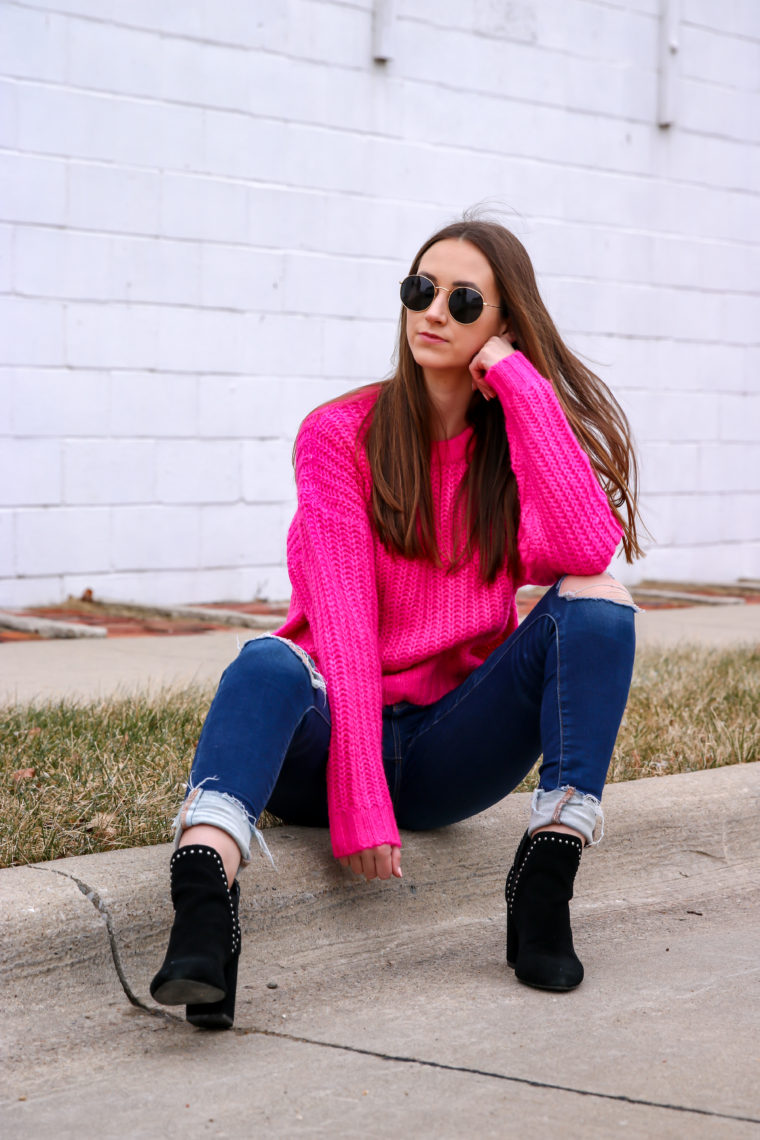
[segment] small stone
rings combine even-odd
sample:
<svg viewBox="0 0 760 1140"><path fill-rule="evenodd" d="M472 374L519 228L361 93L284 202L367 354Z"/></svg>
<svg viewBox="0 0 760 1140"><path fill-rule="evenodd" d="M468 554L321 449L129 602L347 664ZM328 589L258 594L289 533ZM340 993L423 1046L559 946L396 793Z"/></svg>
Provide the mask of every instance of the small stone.
<svg viewBox="0 0 760 1140"><path fill-rule="evenodd" d="M271 981L266 983L267 988L271 989L273 990L278 988L278 983L276 982Z"/></svg>

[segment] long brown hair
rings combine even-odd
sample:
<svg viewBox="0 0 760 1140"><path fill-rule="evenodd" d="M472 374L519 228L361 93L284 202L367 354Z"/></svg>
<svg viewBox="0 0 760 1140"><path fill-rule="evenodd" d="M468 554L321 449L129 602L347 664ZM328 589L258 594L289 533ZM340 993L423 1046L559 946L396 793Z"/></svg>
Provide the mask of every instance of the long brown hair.
<svg viewBox="0 0 760 1140"><path fill-rule="evenodd" d="M427 240L413 259L409 272L415 274L426 251L437 242L452 238L470 241L486 256L493 270L502 305L502 315L509 320L514 343L540 373L550 381L576 438L587 454L623 531L623 548L628 563L643 555L636 533L638 468L627 417L607 386L565 346L540 296L529 255L519 239L500 223L466 217L444 227ZM368 428L360 433L372 473L372 511L374 526L385 547L408 558L425 557L440 567L442 559L435 531L430 460L435 412L420 367L414 359L406 335L406 309L401 309L395 373L380 385L379 395L368 416ZM474 393L465 418L473 428L469 467L458 492L464 511L456 550L447 561L452 570L477 549L483 582L492 583L507 559L512 575L520 576L517 537L520 519L520 504L501 403Z"/></svg>

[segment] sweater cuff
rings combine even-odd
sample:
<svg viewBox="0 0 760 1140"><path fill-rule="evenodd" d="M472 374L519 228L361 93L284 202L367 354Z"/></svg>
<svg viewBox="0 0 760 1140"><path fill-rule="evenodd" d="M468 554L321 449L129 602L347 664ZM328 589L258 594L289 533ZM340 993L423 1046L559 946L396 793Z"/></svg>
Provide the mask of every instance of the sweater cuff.
<svg viewBox="0 0 760 1140"><path fill-rule="evenodd" d="M330 814L330 831L334 856L337 858L354 854L360 851L385 844L402 847L401 841L392 808L387 809L371 808L364 811L337 811Z"/></svg>
<svg viewBox="0 0 760 1140"><path fill-rule="evenodd" d="M539 381L548 386L554 392L550 381L539 373L521 351L516 351L496 362L486 374L483 380L487 380L489 376L494 379L492 373L496 373L499 379L505 379L510 372L520 379L522 387Z"/></svg>

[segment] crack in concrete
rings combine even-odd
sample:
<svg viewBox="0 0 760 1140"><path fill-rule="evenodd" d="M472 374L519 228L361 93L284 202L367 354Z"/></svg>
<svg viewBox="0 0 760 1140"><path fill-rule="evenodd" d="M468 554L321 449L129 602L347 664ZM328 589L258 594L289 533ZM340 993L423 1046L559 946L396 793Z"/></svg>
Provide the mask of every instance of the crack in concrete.
<svg viewBox="0 0 760 1140"><path fill-rule="evenodd" d="M249 1028L235 1027L227 1031L238 1036L262 1036L365 1056L384 1061L482 1077L549 1091L556 1091L633 1105L733 1121L760 1124L760 1118L633 1097L623 1094L607 1093L475 1068L403 1055L396 1055L377 1050L328 1041L253 1026ZM72 874L52 868L37 866L33 869L57 874L72 881L103 918L106 926L114 966L125 995L133 1006L149 1015L184 1026L185 1020L157 1006L149 1006L135 994L127 979L121 959L109 910L97 891Z"/></svg>
<svg viewBox="0 0 760 1140"><path fill-rule="evenodd" d="M133 1006L151 1015L179 1023L180 1019L158 1007L145 1004L134 992L126 976L120 954L110 913L105 903L95 889L90 887L74 875L54 868L35 866L35 870L56 874L73 882L103 918L106 926L114 968L126 997Z"/></svg>
<svg viewBox="0 0 760 1140"><path fill-rule="evenodd" d="M381 1060L479 1076L545 1090L565 1092L588 1097L625 1103L630 1105L648 1107L683 1113L756 1124L760 1124L759 1118L634 1097L623 1094L607 1093L515 1076L503 1073L402 1055L395 1055L370 1049L304 1037L273 1030L252 1027L233 1029L233 1033L240 1035L260 1035L357 1054Z"/></svg>

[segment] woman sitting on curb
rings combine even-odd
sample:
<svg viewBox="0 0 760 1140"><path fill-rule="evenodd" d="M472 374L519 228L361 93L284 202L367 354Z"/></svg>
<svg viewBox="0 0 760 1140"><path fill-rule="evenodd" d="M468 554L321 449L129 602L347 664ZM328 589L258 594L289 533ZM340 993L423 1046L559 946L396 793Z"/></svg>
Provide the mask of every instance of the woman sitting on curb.
<svg viewBox="0 0 760 1140"><path fill-rule="evenodd" d="M162 1004L184 1004L193 1025L218 1028L232 1025L240 941L237 868L248 861L257 818L265 807L291 824L329 826L335 858L368 880L402 876L399 829L440 828L478 813L510 793L543 754L539 787L507 881L507 960L521 982L559 992L579 985L584 970L573 949L568 905L583 846L593 842L607 770L628 694L635 650L634 605L626 589L605 571L621 540L628 561L641 554L636 535L635 461L626 419L607 387L566 348L542 302L527 251L499 223L464 219L437 232L422 246L401 286L402 312L395 374L315 409L301 425L294 451L298 506L287 539L292 598L287 621L278 633L249 641L223 675L198 744L171 862L171 893L176 914L165 959L150 988ZM551 587L518 627L515 592L525 582Z"/></svg>

